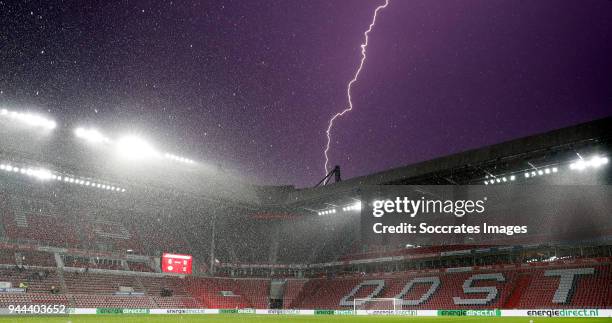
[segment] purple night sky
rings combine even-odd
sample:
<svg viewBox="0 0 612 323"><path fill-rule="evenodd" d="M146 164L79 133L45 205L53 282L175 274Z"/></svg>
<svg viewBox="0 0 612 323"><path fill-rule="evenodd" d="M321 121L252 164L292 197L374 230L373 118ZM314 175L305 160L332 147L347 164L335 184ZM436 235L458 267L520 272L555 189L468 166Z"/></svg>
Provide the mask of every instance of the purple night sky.
<svg viewBox="0 0 612 323"><path fill-rule="evenodd" d="M360 58L359 48L375 7L385 1L332 0L236 1L0 1L0 105L29 107L52 114L63 128L87 123L112 134L138 128L157 144L194 159L220 163L243 172L260 183L311 186L324 176L323 157L327 119L346 107L346 85L354 73ZM612 115L612 0L559 1L437 0L391 0L389 7L382 11L370 38L367 61L353 92L354 110L336 122L330 157L332 164L341 164L345 179Z"/></svg>

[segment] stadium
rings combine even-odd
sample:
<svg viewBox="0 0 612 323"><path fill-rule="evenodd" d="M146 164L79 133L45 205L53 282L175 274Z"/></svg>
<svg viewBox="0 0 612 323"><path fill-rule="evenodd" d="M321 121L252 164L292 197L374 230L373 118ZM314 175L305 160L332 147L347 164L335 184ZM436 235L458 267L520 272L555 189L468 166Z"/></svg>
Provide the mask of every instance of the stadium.
<svg viewBox="0 0 612 323"><path fill-rule="evenodd" d="M296 0L14 1L0 0L0 322L9 322L393 322L609 322L612 317L612 130L612 18L612 1L406 0Z"/></svg>
<svg viewBox="0 0 612 323"><path fill-rule="evenodd" d="M100 132L79 128L71 135L45 118L3 110L1 169L2 244L0 280L3 286L0 298L2 313L41 314L125 314L128 322L152 314L184 315L195 314L222 314L220 321L260 314L313 316L305 321L357 314L417 316L486 316L485 322L492 316L589 317L605 316L612 307L612 247L609 228L602 228L599 235L585 237L576 232L499 242L481 240L474 243L438 244L434 241L414 241L403 239L370 245L362 241L360 229L361 189L367 186L408 185L461 185L533 187L610 184L609 162L611 117L600 120L361 177L333 183L338 167L330 174L327 185L307 189L253 185L240 180L231 172L173 155L142 148L143 144L118 150L123 159L140 160L143 167L122 169L112 153L125 142ZM62 144L51 144L52 132L64 132Z"/></svg>

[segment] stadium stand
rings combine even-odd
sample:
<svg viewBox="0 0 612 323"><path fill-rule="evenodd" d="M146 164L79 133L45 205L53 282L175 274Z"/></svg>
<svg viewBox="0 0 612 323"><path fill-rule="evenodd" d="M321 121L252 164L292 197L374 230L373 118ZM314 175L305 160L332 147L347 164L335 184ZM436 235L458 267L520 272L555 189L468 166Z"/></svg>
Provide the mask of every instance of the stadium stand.
<svg viewBox="0 0 612 323"><path fill-rule="evenodd" d="M247 298L241 294L239 287L234 279L199 279L189 278L190 282L187 287L189 291L194 297L202 302L207 308L246 308L253 307Z"/></svg>
<svg viewBox="0 0 612 323"><path fill-rule="evenodd" d="M115 275L78 272L65 272L64 277L68 293L81 294L112 294L118 291L120 286L131 287L136 291L144 292L143 288L137 284L133 277L125 275Z"/></svg>
<svg viewBox="0 0 612 323"><path fill-rule="evenodd" d="M31 266L54 267L56 266L56 262L52 253L36 251L17 251L17 257L20 258L21 265Z"/></svg>
<svg viewBox="0 0 612 323"><path fill-rule="evenodd" d="M62 187L48 186L2 177L0 188L0 281L15 287L27 282L26 291L0 292L0 307L10 304L62 304L81 307L189 308L269 308L271 280L285 281L281 307L288 309L345 309L353 307L353 299L362 297L403 298L405 309L511 308L612 308L612 245L589 236L587 241L568 241L561 246L513 244L503 250L485 244L466 246L415 246L393 242L384 246L366 245L359 239L359 213L316 217L309 211L328 207L338 199L344 199L339 205L354 203L353 193L361 184L448 184L448 180L461 184L481 184L486 172L515 173L524 169L527 160L543 165L560 165L574 159L577 151L592 153L590 145L605 145L610 141L597 132L582 134L576 129L536 139L527 140L466 153L312 190L298 190L291 188L252 188L261 191L260 199L249 201L249 190L221 198L181 192L174 188L137 186L141 192L115 197ZM158 264L164 251L194 255L194 275L186 277L161 273ZM285 218L247 217L261 207L272 214L290 214Z"/></svg>
<svg viewBox="0 0 612 323"><path fill-rule="evenodd" d="M298 299L298 296L302 294L304 287L308 280L300 279L291 279L286 281L283 302L283 307L287 309L293 308L295 303Z"/></svg>
<svg viewBox="0 0 612 323"><path fill-rule="evenodd" d="M468 307L477 309L496 308L579 308L587 307L612 308L612 276L611 267L609 261L604 265L597 262L590 265L578 265L548 264L539 268L530 265L502 267L498 269L485 269L459 268L456 273L452 269L431 271L427 273L397 273L358 277L348 277L331 279L323 278L311 279L305 285L290 307L297 308L314 308L337 309L352 307L354 298L376 297L381 298L401 298L407 301L403 308L416 309L459 309Z"/></svg>
<svg viewBox="0 0 612 323"><path fill-rule="evenodd" d="M0 269L0 281L5 282L10 282L15 288L24 282L28 283L27 293L50 293L52 286L55 286L59 288L60 284L59 276L55 270L47 269L28 269L14 267L9 269Z"/></svg>
<svg viewBox="0 0 612 323"><path fill-rule="evenodd" d="M127 263L129 268L131 271L142 272L155 272L155 270L148 265L148 264L140 262L136 262L128 261Z"/></svg>

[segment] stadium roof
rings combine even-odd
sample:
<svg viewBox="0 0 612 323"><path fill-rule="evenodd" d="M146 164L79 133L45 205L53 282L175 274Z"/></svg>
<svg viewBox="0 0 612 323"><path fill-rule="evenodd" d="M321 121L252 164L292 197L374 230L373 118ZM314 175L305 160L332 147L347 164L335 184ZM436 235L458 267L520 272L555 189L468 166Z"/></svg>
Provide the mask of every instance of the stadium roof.
<svg viewBox="0 0 612 323"><path fill-rule="evenodd" d="M577 153L588 154L598 153L608 156L612 135L612 117L605 118L556 130L443 157L351 179L321 187L292 191L285 194L287 206L299 206L317 210L317 206L333 201L344 200L347 204L358 195L359 187L366 185L436 185L481 184L487 176L515 172L541 166L566 164L577 158Z"/></svg>

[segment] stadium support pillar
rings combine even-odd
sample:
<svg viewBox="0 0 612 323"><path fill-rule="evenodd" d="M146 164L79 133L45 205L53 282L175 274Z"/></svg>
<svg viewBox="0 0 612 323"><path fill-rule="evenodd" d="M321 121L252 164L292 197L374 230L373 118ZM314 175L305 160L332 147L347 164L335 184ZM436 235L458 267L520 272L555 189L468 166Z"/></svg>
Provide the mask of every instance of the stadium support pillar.
<svg viewBox="0 0 612 323"><path fill-rule="evenodd" d="M216 229L215 225L216 219L216 211L213 215L212 224L211 236L210 253L210 274L213 275L215 274L215 261L216 263L215 254L215 233Z"/></svg>
<svg viewBox="0 0 612 323"><path fill-rule="evenodd" d="M270 247L269 251L268 260L271 263L276 263L277 261L279 245L280 229L280 224L276 224L272 229L272 238Z"/></svg>

